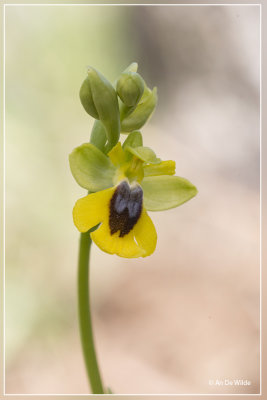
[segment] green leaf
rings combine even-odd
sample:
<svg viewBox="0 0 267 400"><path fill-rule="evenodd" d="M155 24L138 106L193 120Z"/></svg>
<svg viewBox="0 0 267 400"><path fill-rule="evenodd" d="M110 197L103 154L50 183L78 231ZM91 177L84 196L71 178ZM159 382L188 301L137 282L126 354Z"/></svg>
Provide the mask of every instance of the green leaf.
<svg viewBox="0 0 267 400"><path fill-rule="evenodd" d="M170 209L179 206L194 197L197 193L196 187L187 180L183 178L175 176L165 175L160 176L147 177L142 181L141 185L143 189L144 197L144 205L147 210L152 211L160 211Z"/></svg>
<svg viewBox="0 0 267 400"><path fill-rule="evenodd" d="M115 172L115 168L107 156L106 156L97 148L92 144L86 143L78 147L73 150L69 157L70 168L73 176L79 185L84 188L92 192L99 191L113 186L113 177Z"/></svg>
<svg viewBox="0 0 267 400"><path fill-rule="evenodd" d="M124 150L127 147L125 146L129 146L132 148L139 147L143 145L143 141L141 133L142 132L137 131L131 132L127 137L122 146Z"/></svg>
<svg viewBox="0 0 267 400"><path fill-rule="evenodd" d="M139 146L137 147L125 146L125 150L136 156L138 158L147 163L156 164L160 163L161 161L160 159L156 157L156 155L153 150L148 147Z"/></svg>

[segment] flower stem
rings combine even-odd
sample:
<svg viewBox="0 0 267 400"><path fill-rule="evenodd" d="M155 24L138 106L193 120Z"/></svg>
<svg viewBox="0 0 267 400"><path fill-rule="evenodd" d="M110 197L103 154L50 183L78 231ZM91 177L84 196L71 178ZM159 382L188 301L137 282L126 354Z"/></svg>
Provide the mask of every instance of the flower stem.
<svg viewBox="0 0 267 400"><path fill-rule="evenodd" d="M91 244L90 231L85 233L81 233L80 240L79 254L78 271L78 304L79 314L80 334L84 358L88 376L91 386L92 394L104 394L103 384L102 383L98 366L94 344L92 326L90 307L89 284L89 261Z"/></svg>

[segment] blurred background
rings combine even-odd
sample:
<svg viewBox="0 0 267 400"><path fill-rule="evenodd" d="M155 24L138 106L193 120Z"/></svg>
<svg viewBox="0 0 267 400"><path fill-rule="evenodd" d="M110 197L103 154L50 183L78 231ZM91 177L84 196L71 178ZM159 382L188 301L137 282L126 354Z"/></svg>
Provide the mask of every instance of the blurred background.
<svg viewBox="0 0 267 400"><path fill-rule="evenodd" d="M76 6L68 7L46 6L6 6L6 307L6 393L89 393L79 340L76 283L78 243L79 235L72 221L72 209L75 201L86 194L71 177L67 157L74 147L88 141L93 121L86 113L80 103L78 93L88 65L93 65L112 82L133 60L139 63L139 71L150 87L158 86L159 104L151 120L143 129L144 144L153 148L160 158L176 160L176 174L187 178L197 186L199 193L196 198L179 208L159 213L150 213L158 231L158 244L155 253L146 259L129 260L107 255L93 245L91 279L94 327L98 356L104 382L116 393L259 393L259 190L259 6L178 6L174 7L146 6ZM208 380L247 379L252 383L247 386L211 386Z"/></svg>

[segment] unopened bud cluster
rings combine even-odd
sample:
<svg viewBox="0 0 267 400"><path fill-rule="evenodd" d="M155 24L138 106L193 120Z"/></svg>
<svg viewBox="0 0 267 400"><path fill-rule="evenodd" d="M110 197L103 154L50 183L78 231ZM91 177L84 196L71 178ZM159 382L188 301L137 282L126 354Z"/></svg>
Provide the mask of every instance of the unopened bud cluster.
<svg viewBox="0 0 267 400"><path fill-rule="evenodd" d="M117 144L121 133L129 133L138 130L142 128L153 112L157 103L157 89L150 90L147 86L144 80L137 72L138 64L133 62L118 78L114 86L99 72L92 67L88 68L87 76L82 84L80 91L80 100L86 112L91 116L96 119L92 132L90 141L103 151L107 152Z"/></svg>

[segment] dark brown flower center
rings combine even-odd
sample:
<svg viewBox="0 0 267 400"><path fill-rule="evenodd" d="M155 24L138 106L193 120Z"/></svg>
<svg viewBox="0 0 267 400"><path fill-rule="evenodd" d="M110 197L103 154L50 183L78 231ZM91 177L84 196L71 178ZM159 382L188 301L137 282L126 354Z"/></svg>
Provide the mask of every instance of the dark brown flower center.
<svg viewBox="0 0 267 400"><path fill-rule="evenodd" d="M138 186L130 187L127 181L122 181L117 187L112 197L110 202L109 223L110 230L111 234L113 234L120 230L119 237L122 237L129 233L137 222L140 217L142 211L143 195L142 187Z"/></svg>

